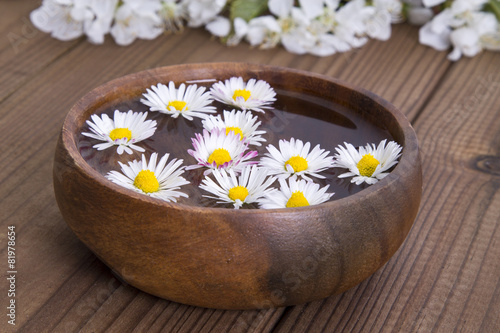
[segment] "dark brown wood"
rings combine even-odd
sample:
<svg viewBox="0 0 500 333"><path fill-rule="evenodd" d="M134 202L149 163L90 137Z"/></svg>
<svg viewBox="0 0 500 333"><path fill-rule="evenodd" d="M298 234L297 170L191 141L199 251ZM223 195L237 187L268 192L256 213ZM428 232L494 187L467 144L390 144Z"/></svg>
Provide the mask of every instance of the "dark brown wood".
<svg viewBox="0 0 500 333"><path fill-rule="evenodd" d="M70 111L64 123L56 152L54 167L54 183L56 198L63 216L76 235L100 258L127 282L147 292L173 301L211 308L234 309L266 308L299 304L342 292L361 282L384 264L400 246L409 230L418 210L421 191L421 170L416 136L406 118L392 105L371 93L327 77L289 69L241 63L218 63L214 64L182 65L149 70L114 80L86 94ZM282 210L239 210L197 207L163 202L130 191L113 184L88 165L78 151L76 140L86 120L105 105L126 101L139 96L150 86L159 82L212 79L223 80L232 76L242 76L246 81L251 77L265 80L275 88L325 98L345 106L354 113L369 114L386 126L393 137L405 147L399 165L384 180L354 195L317 206Z"/></svg>

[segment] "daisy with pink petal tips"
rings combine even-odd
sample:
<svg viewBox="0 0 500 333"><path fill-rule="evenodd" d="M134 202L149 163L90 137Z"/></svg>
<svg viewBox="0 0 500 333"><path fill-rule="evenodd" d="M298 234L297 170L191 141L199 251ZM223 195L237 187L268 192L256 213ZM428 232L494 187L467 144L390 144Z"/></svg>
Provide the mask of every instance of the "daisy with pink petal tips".
<svg viewBox="0 0 500 333"><path fill-rule="evenodd" d="M187 152L196 159L197 164L186 167L187 170L203 167L209 168L203 173L206 175L210 173L215 169L219 170L223 169L227 170L232 169L236 172L240 172L242 168L248 165L257 164L259 161L249 161L258 155L257 151L247 151L248 145L247 140L240 140L240 136L231 131L226 135L226 130L214 129L211 133L204 129L202 134L196 133L195 138L191 138L194 150L190 149Z"/></svg>

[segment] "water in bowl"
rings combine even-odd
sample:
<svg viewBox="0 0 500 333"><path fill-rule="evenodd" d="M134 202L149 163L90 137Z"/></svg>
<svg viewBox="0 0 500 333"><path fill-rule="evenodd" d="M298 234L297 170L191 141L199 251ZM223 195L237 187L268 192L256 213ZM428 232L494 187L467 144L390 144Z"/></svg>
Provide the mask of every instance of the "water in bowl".
<svg viewBox="0 0 500 333"><path fill-rule="evenodd" d="M267 153L266 146L271 144L277 147L280 139L290 140L291 137L310 142L312 148L317 144L334 154L334 148L347 141L357 147L369 143L377 144L383 139L394 140L388 130L384 128L373 119L369 119L338 104L317 97L277 90L277 100L272 107L264 113L254 112L261 122L259 129L267 131L263 136L267 141L260 146L249 146L253 150L257 150L259 155L255 160ZM146 150L145 154L149 157L150 153L157 152L161 158L167 152L173 158L183 159L186 166L197 163L186 151L192 148L191 140L195 134L203 131L202 121L197 117L191 122L182 117L176 119L158 112L149 112L147 119L157 120L157 130L152 137L138 144ZM78 149L88 164L104 176L111 170L121 170L118 161L124 163L141 158L142 153L135 152L131 155L125 153L118 155L115 147L100 151L92 148L98 141L79 134L77 140ZM187 170L183 175L191 184L182 187L182 191L188 194L190 198L181 198L177 201L183 204L207 207L221 207L232 208L232 205L217 204L215 200L202 196L209 194L197 187L203 178L203 169ZM332 168L323 172L325 179L312 178L321 186L330 185L328 192L335 192L330 200L336 200L356 193L366 188L367 184L357 185L350 183L350 178L340 179L338 175L347 171L344 169ZM105 113L112 117L114 110L142 112L148 111L148 107L143 104L137 99L106 106L96 111L98 115ZM219 115L225 110L233 110L231 106L215 103ZM79 132L91 132L85 123ZM257 208L257 205L249 205L245 208ZM279 187L276 181L275 187Z"/></svg>

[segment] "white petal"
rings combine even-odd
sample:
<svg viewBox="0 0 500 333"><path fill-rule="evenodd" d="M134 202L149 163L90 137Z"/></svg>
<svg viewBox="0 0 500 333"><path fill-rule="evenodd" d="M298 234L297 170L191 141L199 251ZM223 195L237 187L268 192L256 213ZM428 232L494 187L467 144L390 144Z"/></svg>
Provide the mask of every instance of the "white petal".
<svg viewBox="0 0 500 333"><path fill-rule="evenodd" d="M235 32L237 36L242 37L248 32L248 25L246 21L243 19L238 17L234 19L234 26Z"/></svg>
<svg viewBox="0 0 500 333"><path fill-rule="evenodd" d="M217 16L214 20L207 24L205 27L211 34L220 37L224 37L228 35L231 29L231 25L230 20L226 18L221 16Z"/></svg>
<svg viewBox="0 0 500 333"><path fill-rule="evenodd" d="M431 19L434 15L433 11L429 8L417 7L410 7L408 10L408 20L410 24L419 25L423 25L431 20Z"/></svg>
<svg viewBox="0 0 500 333"><path fill-rule="evenodd" d="M439 34L435 33L432 29L432 22L429 22L420 28L419 33L419 40L421 44L429 46L439 51L443 51L448 49L451 45L450 38L451 30L449 29L445 30Z"/></svg>
<svg viewBox="0 0 500 333"><path fill-rule="evenodd" d="M432 7L440 4L446 1L444 0L422 0L422 1L424 5L424 6L428 7Z"/></svg>
<svg viewBox="0 0 500 333"><path fill-rule="evenodd" d="M315 18L322 14L324 6L323 1L324 0L299 0L300 5L303 10L308 18L311 19Z"/></svg>
<svg viewBox="0 0 500 333"><path fill-rule="evenodd" d="M294 1L292 0L269 0L268 3L268 7L270 12L275 15L279 17L287 17L290 13Z"/></svg>

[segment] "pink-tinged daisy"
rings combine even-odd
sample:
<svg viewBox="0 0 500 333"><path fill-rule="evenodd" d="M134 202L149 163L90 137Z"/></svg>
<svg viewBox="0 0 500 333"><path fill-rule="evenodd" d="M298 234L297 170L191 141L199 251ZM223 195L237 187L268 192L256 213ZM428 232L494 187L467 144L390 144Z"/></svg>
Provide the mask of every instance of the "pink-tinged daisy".
<svg viewBox="0 0 500 333"><path fill-rule="evenodd" d="M142 103L150 107L150 111L158 111L162 113L171 115L174 118L181 116L189 120L193 120L193 117L205 118L207 113L216 113L215 107L210 105L213 101L209 92L203 87L198 88L196 84L187 86L182 83L177 90L174 82L170 81L167 86L161 83L156 86L151 86L151 89L147 89L147 93L142 94L145 98L141 99Z"/></svg>
<svg viewBox="0 0 500 333"><path fill-rule="evenodd" d="M267 177L266 171L254 165L243 168L240 176L236 176L234 170L213 170L213 175L216 181L206 176L201 185L200 188L216 196L204 195L202 196L218 200L217 203L232 203L235 209L239 209L245 203L249 204L256 202L264 196L270 194L276 190L268 187L275 181L276 177Z"/></svg>
<svg viewBox="0 0 500 333"><path fill-rule="evenodd" d="M292 138L290 141L284 140L279 140L279 150L272 145L266 146L267 152L260 162L260 166L268 168L271 175L277 175L281 178L286 178L290 176L299 176L307 180L311 181L310 176L321 178L326 178L319 173L333 166L333 157L327 156L330 152L320 148L319 143L310 151L311 144L308 142L304 143L300 140Z"/></svg>
<svg viewBox="0 0 500 333"><path fill-rule="evenodd" d="M94 145L93 148L100 150L106 149L113 146L117 146L117 152L121 155L124 151L132 155L132 149L141 152L146 151L141 147L135 144L150 137L155 133L157 123L153 120L146 120L148 112L140 113L132 112L131 110L126 113L115 110L113 119L110 119L105 113L100 116L94 115L90 116L92 121L86 120L92 133L85 132L81 133L85 136L93 138L105 142Z"/></svg>
<svg viewBox="0 0 500 333"><path fill-rule="evenodd" d="M184 173L184 167L181 167L183 160L172 159L167 165L169 154L165 154L157 164L158 153L152 153L148 164L145 155L142 155L142 161L135 160L128 163L128 165L119 162L122 173L115 171L110 171L106 176L106 178L119 185L140 193L169 202L175 202L180 197L188 197L188 195L179 191L180 187L190 183L180 174Z"/></svg>
<svg viewBox="0 0 500 333"><path fill-rule="evenodd" d="M287 183L286 179L281 178L279 179L280 186L280 190L266 195L263 199L260 200L260 208L266 209L285 208L300 207L320 204L329 200L334 193L326 193L329 187L329 184L320 189L320 185L315 183L304 180L298 180L294 178L289 178Z"/></svg>
<svg viewBox="0 0 500 333"><path fill-rule="evenodd" d="M379 144L377 148L375 144L368 144L364 147L360 146L358 151L352 144L344 142L345 148L340 145L334 149L338 152L335 155L334 167L345 168L350 170L338 176L339 178L352 177L351 182L359 185L364 182L371 185L388 175L388 172L385 172L398 163L397 159L400 158L402 147L393 140L386 144L387 140L383 140Z"/></svg>
<svg viewBox="0 0 500 333"><path fill-rule="evenodd" d="M198 164L189 166L185 169L194 169L202 167L210 168L205 173L205 175L216 169L233 169L238 173L244 166L259 163L256 161L249 161L249 159L256 157L259 153L255 151L244 152L248 149L248 145L245 140L241 141L239 135L235 135L234 132L230 132L226 135L225 131L214 129L211 133L203 129L203 135L196 133L195 138L191 138L194 150L189 149L188 153L196 159Z"/></svg>
<svg viewBox="0 0 500 333"><path fill-rule="evenodd" d="M265 111L262 109L271 108L272 103L276 100L276 94L273 88L266 82L262 80L251 79L245 83L241 77L233 77L223 82L221 81L214 84L211 88L211 92L214 99L226 104L235 106L245 110L251 110L261 112Z"/></svg>
<svg viewBox="0 0 500 333"><path fill-rule="evenodd" d="M232 110L231 112L227 111L223 111L224 120L222 120L221 116L209 116L202 121L203 127L210 132L215 128L220 130L224 130L227 135L231 131L240 136L240 140L244 139L251 145L261 146L261 142L266 141L261 135L266 133L265 131L257 130L261 123L256 115L254 117L250 111L240 111Z"/></svg>

